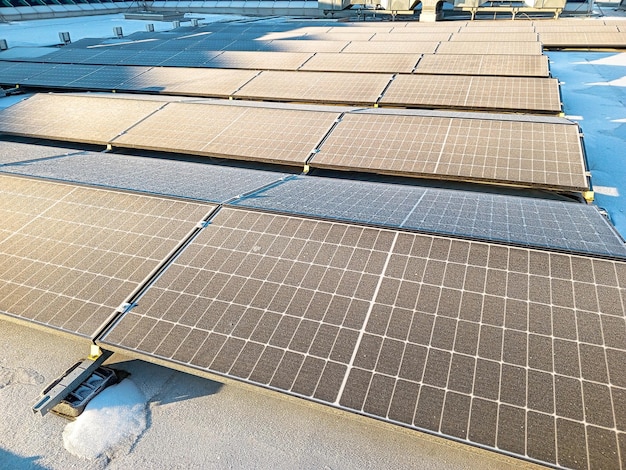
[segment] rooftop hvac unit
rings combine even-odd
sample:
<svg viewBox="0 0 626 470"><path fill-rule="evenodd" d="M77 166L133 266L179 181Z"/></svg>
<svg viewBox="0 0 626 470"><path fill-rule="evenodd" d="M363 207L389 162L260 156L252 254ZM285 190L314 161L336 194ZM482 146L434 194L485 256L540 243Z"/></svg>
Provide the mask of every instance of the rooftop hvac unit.
<svg viewBox="0 0 626 470"><path fill-rule="evenodd" d="M173 28L175 29L180 27L180 21L176 20L177 21L173 21Z"/></svg>
<svg viewBox="0 0 626 470"><path fill-rule="evenodd" d="M115 36L118 38L123 38L123 32L122 27L114 27L113 31L114 31Z"/></svg>
<svg viewBox="0 0 626 470"><path fill-rule="evenodd" d="M196 18L192 18L191 20L192 26L196 27L199 26L199 20Z"/></svg>
<svg viewBox="0 0 626 470"><path fill-rule="evenodd" d="M59 32L59 38L61 42L61 43L66 44L66 45L71 43L70 33L68 32Z"/></svg>
<svg viewBox="0 0 626 470"><path fill-rule="evenodd" d="M146 24L146 31L150 32L154 32L154 24Z"/></svg>
<svg viewBox="0 0 626 470"><path fill-rule="evenodd" d="M3 51L8 49L7 41L4 39L0 39L0 50L2 50Z"/></svg>

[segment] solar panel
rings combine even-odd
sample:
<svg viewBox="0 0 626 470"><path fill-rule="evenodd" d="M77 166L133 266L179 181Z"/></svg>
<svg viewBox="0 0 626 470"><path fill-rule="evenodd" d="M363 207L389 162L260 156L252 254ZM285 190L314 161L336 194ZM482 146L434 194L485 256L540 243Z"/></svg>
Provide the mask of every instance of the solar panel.
<svg viewBox="0 0 626 470"><path fill-rule="evenodd" d="M433 42L431 41L444 42L449 41L452 33L441 31L418 31L410 30L406 32L398 32L394 31L388 34L382 33L378 33L369 41L376 42L383 42L387 41L398 42Z"/></svg>
<svg viewBox="0 0 626 470"><path fill-rule="evenodd" d="M265 99L287 101L338 103L361 104L374 104L378 99L392 77L390 74L359 74L332 72L308 72L302 71L294 72L264 71L234 94L235 97L249 99Z"/></svg>
<svg viewBox="0 0 626 470"><path fill-rule="evenodd" d="M237 159L302 165L326 134L340 113L220 105L181 103L169 103L165 108L147 118L112 142L114 146L170 151L209 156L221 156Z"/></svg>
<svg viewBox="0 0 626 470"><path fill-rule="evenodd" d="M132 79L118 85L118 89L123 90L144 91L188 95L220 97L227 97L231 95L243 85L256 76L258 72L246 70L219 69L176 68L156 67Z"/></svg>
<svg viewBox="0 0 626 470"><path fill-rule="evenodd" d="M147 67L129 66L101 66L91 74L79 78L67 84L74 88L80 88L94 90L114 90L122 83L144 73L149 69Z"/></svg>
<svg viewBox="0 0 626 470"><path fill-rule="evenodd" d="M539 247L574 253L591 254L626 258L626 247L604 216L593 206L578 203L458 190L427 188L395 184L306 176L299 176L250 195L233 203L238 206L345 221L403 228L430 233L435 233L531 247Z"/></svg>
<svg viewBox="0 0 626 470"><path fill-rule="evenodd" d="M272 40L274 41L264 43L263 50L268 51L301 52L341 52L349 43L349 41L337 40Z"/></svg>
<svg viewBox="0 0 626 470"><path fill-rule="evenodd" d="M307 52L284 52L262 51L257 52L243 51L226 51L206 63L206 67L227 68L256 69L277 70L295 70L308 60L312 54Z"/></svg>
<svg viewBox="0 0 626 470"><path fill-rule="evenodd" d="M397 75L386 90L380 101L381 104L390 105L429 107L440 107L494 109L554 113L558 114L561 110L559 87L557 79L520 77L455 76L451 75Z"/></svg>
<svg viewBox="0 0 626 470"><path fill-rule="evenodd" d="M566 33L582 33L586 32L599 33L619 32L617 26L613 25L591 24L584 24L574 25L570 24L562 25L555 24L545 25L539 23L535 25L535 29L539 34L551 32L557 33L561 32Z"/></svg>
<svg viewBox="0 0 626 470"><path fill-rule="evenodd" d="M353 41L348 44L342 52L349 53L393 54L429 54L434 53L439 45L439 42L433 41L412 42L392 41L367 42L365 41Z"/></svg>
<svg viewBox="0 0 626 470"><path fill-rule="evenodd" d="M618 32L596 33L589 32L583 33L572 33L546 32L540 34L540 41L547 47L577 47L581 48L594 47L626 47L626 32Z"/></svg>
<svg viewBox="0 0 626 470"><path fill-rule="evenodd" d="M85 337L93 337L113 315L131 293L211 209L211 205L155 198L0 175L0 210L3 222L0 232L0 263L3 275L0 298L0 311L9 317L46 326Z"/></svg>
<svg viewBox="0 0 626 470"><path fill-rule="evenodd" d="M484 22L474 23L473 22L463 27L459 32L462 33L534 33L537 29L531 24L511 25L507 23L499 22L491 22L486 26Z"/></svg>
<svg viewBox="0 0 626 470"><path fill-rule="evenodd" d="M333 26L326 32L331 33L343 33L347 31L352 32L359 31L357 32L382 33L388 33L395 29L404 29L404 25L398 28L395 24L385 23L373 23L363 24L350 23L337 26Z"/></svg>
<svg viewBox="0 0 626 470"><path fill-rule="evenodd" d="M176 52L170 51L146 50L144 51L134 51L127 57L119 61L119 65L151 66L159 66L161 63L175 55Z"/></svg>
<svg viewBox="0 0 626 470"><path fill-rule="evenodd" d="M480 32L462 31L458 33L454 33L450 39L451 43L457 41L464 42L486 42L490 41L497 42L520 42L520 43L537 41L538 39L537 33L532 31L524 32L490 32L486 33Z"/></svg>
<svg viewBox="0 0 626 470"><path fill-rule="evenodd" d="M499 55L542 55L542 46L540 42L501 42L497 41L489 42L481 42L475 41L471 42L459 41L454 41L450 42L442 42L436 50L437 54L458 54Z"/></svg>
<svg viewBox="0 0 626 470"><path fill-rule="evenodd" d="M24 80L22 84L26 86L66 87L71 83L99 71L103 67L94 65L58 64L46 64L48 69L37 75Z"/></svg>
<svg viewBox="0 0 626 470"><path fill-rule="evenodd" d="M76 150L21 144L12 144L3 141L0 151L0 162L8 164L0 167L0 171L16 174L133 191L220 203L280 180L289 174L276 171L258 170L247 168L188 161L163 159L107 153L81 152ZM8 165L13 161L30 160L28 165ZM56 156L53 160L45 157Z"/></svg>
<svg viewBox="0 0 626 470"><path fill-rule="evenodd" d="M622 365L626 327L620 298L626 293L626 264L583 257L312 220L224 208L127 314L98 342L109 349L130 351L202 374L232 378L415 429L427 431L558 466L575 467L580 461L618 468L618 437L626 425L622 418L620 386L626 378ZM617 408L610 405L619 396Z"/></svg>
<svg viewBox="0 0 626 470"><path fill-rule="evenodd" d="M318 71L359 72L400 73L411 73L415 67L420 57L420 54L368 54L346 53L317 53L299 69L301 70Z"/></svg>
<svg viewBox="0 0 626 470"><path fill-rule="evenodd" d="M341 30L343 31L320 33L313 33L309 34L299 39L304 40L344 41L370 41L375 35L382 34L389 34L387 33L363 32L360 30Z"/></svg>
<svg viewBox="0 0 626 470"><path fill-rule="evenodd" d="M428 54L423 56L417 66L415 73L434 74L467 75L478 75L530 77L549 77L549 68L547 56L519 55L478 55Z"/></svg>
<svg viewBox="0 0 626 470"><path fill-rule="evenodd" d="M403 176L477 180L503 182L559 189L586 190L588 187L578 128L573 124L508 120L495 120L466 117L388 115L373 113L354 114L345 115L321 146L320 150L310 162L311 167L393 174Z"/></svg>
<svg viewBox="0 0 626 470"><path fill-rule="evenodd" d="M162 102L143 100L117 99L111 98L46 94L38 94L13 106L0 111L0 127L3 133L49 139L93 143L106 143L122 132L162 106Z"/></svg>
<svg viewBox="0 0 626 470"><path fill-rule="evenodd" d="M0 141L0 167L10 165L14 163L31 161L39 159L48 159L61 156L79 153L82 151L74 149L63 147L41 145L37 145L27 142L21 142L9 141L4 139ZM0 171L4 171L7 168L0 168Z"/></svg>
<svg viewBox="0 0 626 470"><path fill-rule="evenodd" d="M47 71L51 68L50 65L41 63L13 62L1 62L2 66L0 68L0 83L3 84L12 86L23 83L27 80Z"/></svg>
<svg viewBox="0 0 626 470"><path fill-rule="evenodd" d="M461 28L467 25L469 23L458 20L447 22L428 23L411 21L405 22L394 22L395 25L394 32L399 32L402 25L408 31L424 31L428 32L432 30L438 31L457 32Z"/></svg>

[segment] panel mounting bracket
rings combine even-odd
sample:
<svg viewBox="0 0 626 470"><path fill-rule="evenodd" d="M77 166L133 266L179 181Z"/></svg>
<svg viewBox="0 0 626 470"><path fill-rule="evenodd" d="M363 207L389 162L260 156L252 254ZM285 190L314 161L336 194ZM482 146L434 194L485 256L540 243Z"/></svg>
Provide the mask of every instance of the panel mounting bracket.
<svg viewBox="0 0 626 470"><path fill-rule="evenodd" d="M70 393L74 390L84 381L90 377L97 368L101 366L104 361L110 357L113 353L112 351L102 350L98 345L92 345L89 357L75 364L69 369L58 379L53 382L42 391L42 396L37 403L33 405L32 409L34 413L40 413L42 417L63 400Z"/></svg>

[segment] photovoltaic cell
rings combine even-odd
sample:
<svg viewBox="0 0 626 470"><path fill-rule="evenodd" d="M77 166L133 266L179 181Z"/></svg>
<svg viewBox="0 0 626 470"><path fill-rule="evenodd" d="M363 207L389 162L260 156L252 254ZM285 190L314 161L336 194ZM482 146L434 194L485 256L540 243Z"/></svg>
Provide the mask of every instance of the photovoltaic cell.
<svg viewBox="0 0 626 470"><path fill-rule="evenodd" d="M542 46L541 42L482 42L474 41L470 42L460 41L452 41L450 42L442 42L436 50L436 54L447 54L466 55L470 54L487 55L542 55Z"/></svg>
<svg viewBox="0 0 626 470"><path fill-rule="evenodd" d="M0 147L0 163L6 160L6 164L0 167L0 171L9 173L126 190L220 203L278 181L289 175L276 171L271 171L178 160L172 160L107 153L80 152L76 150L21 144L15 144L7 149L11 158L5 158L4 146L11 143L3 143ZM18 159L25 160L44 159L37 161L32 161L27 164L13 165L7 164ZM46 156L57 156L52 161Z"/></svg>
<svg viewBox="0 0 626 470"><path fill-rule="evenodd" d="M383 42L387 41L398 42L428 42L432 41L445 42L450 40L452 33L437 31L415 31L411 29L406 31L399 32L393 31L390 33L376 33L370 41L375 42Z"/></svg>
<svg viewBox="0 0 626 470"><path fill-rule="evenodd" d="M162 110L146 119L112 142L114 146L181 152L209 156L219 156L237 159L260 161L296 165L302 165L328 131L339 115L335 112L323 112L202 104L170 103Z"/></svg>
<svg viewBox="0 0 626 470"><path fill-rule="evenodd" d="M543 32L539 34L540 40L545 47L577 47L581 48L594 47L626 47L626 32L613 32L599 33L587 32L575 33L553 32Z"/></svg>
<svg viewBox="0 0 626 470"><path fill-rule="evenodd" d="M313 71L359 72L398 73L411 73L415 67L420 58L420 54L377 54L339 53L317 53L300 68L300 70Z"/></svg>
<svg viewBox="0 0 626 470"><path fill-rule="evenodd" d="M626 332L623 315L626 292L626 263L425 235L224 208L172 264L130 311L98 341L105 347L130 351L207 375L228 377L412 428L431 432L553 465L573 467L582 460L618 468L618 437L626 425L619 409L611 406L613 397L621 397L626 374L621 366L626 349L621 339Z"/></svg>
<svg viewBox="0 0 626 470"><path fill-rule="evenodd" d="M310 39L306 40L286 40L274 40L263 43L262 50L269 51L296 52L341 52L349 43L349 41L339 40L314 40Z"/></svg>
<svg viewBox="0 0 626 470"><path fill-rule="evenodd" d="M312 56L312 53L304 52L283 52L261 51L256 52L246 51L225 51L221 54L206 62L206 67L227 68L254 69L281 70L295 70L298 68Z"/></svg>
<svg viewBox="0 0 626 470"><path fill-rule="evenodd" d="M3 222L0 232L0 262L4 279L0 291L0 312L9 317L42 325L88 338L92 338L122 304L126 298L213 207L205 204L183 202L6 176L0 176L0 210Z"/></svg>
<svg viewBox="0 0 626 470"><path fill-rule="evenodd" d="M461 32L452 34L450 41L453 42L459 41L464 43L469 42L488 42L488 41L509 43L507 42L521 42L519 43L537 41L538 39L537 33L532 31L524 32L489 32L485 33L481 32L473 32L470 30L462 30Z"/></svg>
<svg viewBox="0 0 626 470"><path fill-rule="evenodd" d="M561 111L561 104L558 81L555 79L527 77L508 77L433 75L397 75L383 94L380 104L391 105L425 107L445 107L479 109L494 109L551 113L556 114Z"/></svg>
<svg viewBox="0 0 626 470"><path fill-rule="evenodd" d="M233 95L239 98L250 99L263 99L287 101L337 103L358 104L374 104L378 99L392 77L391 74L362 74L331 72L311 72L299 71L295 72L275 71L264 71Z"/></svg>
<svg viewBox="0 0 626 470"><path fill-rule="evenodd" d="M94 73L82 77L70 83L69 86L77 88L100 90L115 90L122 83L132 79L146 72L149 68L145 67L123 66L102 66Z"/></svg>
<svg viewBox="0 0 626 470"><path fill-rule="evenodd" d="M39 159L46 159L73 154L82 152L80 150L64 147L37 145L27 142L26 143L9 141L5 140L0 140L0 166L10 165L14 163L23 162ZM0 169L4 170L5 168Z"/></svg>
<svg viewBox="0 0 626 470"><path fill-rule="evenodd" d="M361 171L419 177L444 177L448 179L463 179L506 182L550 188L581 190L588 188L579 134L577 125L510 120L505 121L437 116L411 116L371 114L346 114L323 143L320 150L310 162L311 167L328 168L352 171Z"/></svg>
<svg viewBox="0 0 626 470"><path fill-rule="evenodd" d="M162 102L143 100L136 100L78 96L70 96L47 94L39 94L1 111L0 112L0 127L3 133L48 139L93 143L106 143L125 130L162 106Z"/></svg>
<svg viewBox="0 0 626 470"><path fill-rule="evenodd" d="M550 73L547 56L523 55L465 55L443 54L425 54L419 61L415 73L432 74L467 75L534 77L549 77Z"/></svg>
<svg viewBox="0 0 626 470"><path fill-rule="evenodd" d="M238 206L361 223L403 228L430 233L436 233L532 247L539 247L575 253L591 254L626 258L626 246L596 207L578 203L466 191L419 187L394 184L306 176L298 176L234 202Z"/></svg>
<svg viewBox="0 0 626 470"><path fill-rule="evenodd" d="M30 78L35 77L51 69L50 65L41 63L15 62L4 62L0 62L0 83L6 85L12 86L25 83Z"/></svg>

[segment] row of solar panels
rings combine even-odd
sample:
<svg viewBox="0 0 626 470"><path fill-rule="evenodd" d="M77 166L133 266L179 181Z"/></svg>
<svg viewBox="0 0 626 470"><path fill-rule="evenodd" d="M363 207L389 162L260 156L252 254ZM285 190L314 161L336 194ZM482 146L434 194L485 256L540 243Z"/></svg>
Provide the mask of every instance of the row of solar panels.
<svg viewBox="0 0 626 470"><path fill-rule="evenodd" d="M309 109L291 106L245 105L234 102L221 103L214 101L199 103L159 100L47 94L34 96L1 112L0 125L5 133L33 137L111 145L120 148L134 148L274 163L294 166L389 174L410 177L492 182L553 189L581 191L588 189L585 162L578 125L564 119L470 113L466 114L400 110L344 110L326 107Z"/></svg>
<svg viewBox="0 0 626 470"><path fill-rule="evenodd" d="M342 409L565 467L580 467L580 461L605 468L619 468L618 437L626 430L621 413L626 398L624 302L626 298L626 262L520 248L239 208L5 176L0 176L0 236L0 263L4 281L0 288L0 310L10 317L94 340L107 349L128 351L193 372L240 380Z"/></svg>
<svg viewBox="0 0 626 470"><path fill-rule="evenodd" d="M375 53L327 52L336 43L317 40L309 52L302 51L278 52L264 51L253 54L248 51L232 51L228 52L201 50L141 51L112 48L84 49L66 49L43 56L31 58L12 58L11 61L56 64L89 65L124 65L174 67L232 68L278 70L325 71L432 74L513 76L549 77L548 57L542 55L464 54L423 54L419 52L400 52L396 49L393 53L379 52ZM412 48L418 50L429 43L406 43ZM2 69L8 68L13 62L5 62Z"/></svg>
<svg viewBox="0 0 626 470"><path fill-rule="evenodd" d="M138 92L254 100L398 107L477 109L490 109L557 114L561 111L560 93L558 81L552 78L427 75L360 74L346 72L322 72L258 71L241 70L79 65L65 65L18 63L5 64L0 62L0 84L34 87Z"/></svg>

